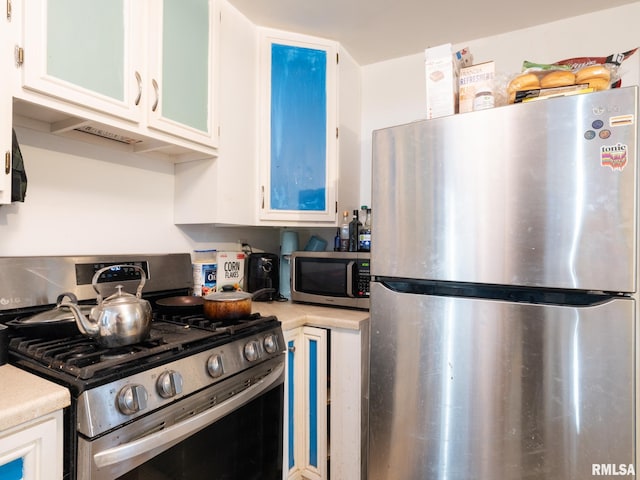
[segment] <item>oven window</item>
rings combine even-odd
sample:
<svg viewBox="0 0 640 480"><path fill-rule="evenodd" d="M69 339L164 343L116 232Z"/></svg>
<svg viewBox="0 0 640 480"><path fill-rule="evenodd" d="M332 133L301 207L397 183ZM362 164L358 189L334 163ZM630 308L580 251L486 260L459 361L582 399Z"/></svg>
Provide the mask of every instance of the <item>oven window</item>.
<svg viewBox="0 0 640 480"><path fill-rule="evenodd" d="M280 385L226 416L180 443L119 478L121 480L253 480L282 480L282 457L283 401L284 387Z"/></svg>
<svg viewBox="0 0 640 480"><path fill-rule="evenodd" d="M346 296L347 288L347 266L345 261L332 259L312 260L298 258L296 270L296 290L303 293L323 295L328 295L336 297L342 297Z"/></svg>

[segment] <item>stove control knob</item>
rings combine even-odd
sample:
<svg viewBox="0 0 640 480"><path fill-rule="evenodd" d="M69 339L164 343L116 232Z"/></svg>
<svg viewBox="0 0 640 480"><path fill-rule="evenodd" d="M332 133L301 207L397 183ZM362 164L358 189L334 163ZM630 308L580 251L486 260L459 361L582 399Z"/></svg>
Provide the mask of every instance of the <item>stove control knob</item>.
<svg viewBox="0 0 640 480"><path fill-rule="evenodd" d="M157 381L156 386L158 394L163 398L170 398L182 393L183 380L179 372L169 370L160 374Z"/></svg>
<svg viewBox="0 0 640 480"><path fill-rule="evenodd" d="M276 335L274 334L269 334L271 335L267 335L264 339L264 343L265 351L270 354L276 353L278 350L278 340Z"/></svg>
<svg viewBox="0 0 640 480"><path fill-rule="evenodd" d="M258 341L250 341L245 345L244 349L244 353L245 357L249 362L253 362L259 359L259 354Z"/></svg>
<svg viewBox="0 0 640 480"><path fill-rule="evenodd" d="M120 390L117 396L117 405L120 412L126 415L131 415L146 409L148 395L146 389L141 385L127 385Z"/></svg>
<svg viewBox="0 0 640 480"><path fill-rule="evenodd" d="M214 378L217 378L223 375L224 371L221 355L217 354L213 354L207 361L207 370L210 376Z"/></svg>

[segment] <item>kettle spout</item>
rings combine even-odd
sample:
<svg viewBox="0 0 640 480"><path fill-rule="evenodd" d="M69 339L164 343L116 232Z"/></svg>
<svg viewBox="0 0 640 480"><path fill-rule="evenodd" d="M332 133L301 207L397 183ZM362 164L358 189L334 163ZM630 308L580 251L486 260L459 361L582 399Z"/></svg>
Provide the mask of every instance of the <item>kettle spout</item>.
<svg viewBox="0 0 640 480"><path fill-rule="evenodd" d="M89 318L84 315L77 304L70 302L62 302L59 307L65 307L69 308L72 314L81 333L88 336L93 337L97 336L99 333L99 326L98 322L92 320L90 314Z"/></svg>

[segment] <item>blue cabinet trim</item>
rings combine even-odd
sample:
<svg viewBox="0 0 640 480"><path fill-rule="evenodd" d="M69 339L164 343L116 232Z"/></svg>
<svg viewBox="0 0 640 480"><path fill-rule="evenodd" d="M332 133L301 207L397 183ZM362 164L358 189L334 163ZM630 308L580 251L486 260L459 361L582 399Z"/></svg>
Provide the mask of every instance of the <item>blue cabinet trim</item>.
<svg viewBox="0 0 640 480"><path fill-rule="evenodd" d="M4 465L0 466L0 479L5 480L22 480L23 476L23 459L19 458Z"/></svg>
<svg viewBox="0 0 640 480"><path fill-rule="evenodd" d="M295 390L294 385L295 374L294 361L294 341L289 341L287 354L288 366L287 377L288 375L288 420L289 418L288 427L288 463L289 469L293 468L295 464L294 449L295 439L294 435L295 430L294 426L295 422L294 411L295 396L294 394Z"/></svg>
<svg viewBox="0 0 640 480"><path fill-rule="evenodd" d="M318 376L318 350L317 341L311 340L309 343L309 423L310 427L309 432L309 464L316 467L318 466L318 394L317 388Z"/></svg>

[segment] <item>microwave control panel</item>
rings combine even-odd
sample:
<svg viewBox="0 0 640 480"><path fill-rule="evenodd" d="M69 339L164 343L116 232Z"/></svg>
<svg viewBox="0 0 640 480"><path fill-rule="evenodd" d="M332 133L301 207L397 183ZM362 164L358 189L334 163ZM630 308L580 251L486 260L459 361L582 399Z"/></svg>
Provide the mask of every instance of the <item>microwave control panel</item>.
<svg viewBox="0 0 640 480"><path fill-rule="evenodd" d="M357 259L357 273L354 288L355 296L360 297L370 297L370 283L371 279L370 270L370 259Z"/></svg>

